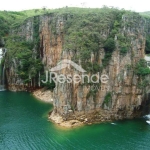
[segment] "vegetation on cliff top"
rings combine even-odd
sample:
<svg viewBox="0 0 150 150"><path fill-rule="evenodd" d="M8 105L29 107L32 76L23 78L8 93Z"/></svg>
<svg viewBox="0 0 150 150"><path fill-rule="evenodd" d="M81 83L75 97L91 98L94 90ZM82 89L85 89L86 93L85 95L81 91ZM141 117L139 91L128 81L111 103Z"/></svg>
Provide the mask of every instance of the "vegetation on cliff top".
<svg viewBox="0 0 150 150"><path fill-rule="evenodd" d="M147 12L140 12L140 16L141 15L145 17L150 18L150 11L145 11Z"/></svg>
<svg viewBox="0 0 150 150"><path fill-rule="evenodd" d="M75 54L72 61L77 62L80 58L82 65L86 71L95 73L102 70L102 67L106 67L109 63L113 51L116 47L116 40L121 55L125 55L130 48L130 41L127 36L120 33L120 29L122 28L122 15L127 15L134 21L127 24L129 27L134 25L136 20L140 15L137 13L123 10L119 10L115 8L109 8L105 7L101 9L77 8L70 8L66 7L61 9L51 10L37 10L39 9L19 12L14 12L0 11L0 37L7 37L6 47L8 48L7 57L8 66L14 60L19 62L18 69L18 74L25 82L29 80L28 76L33 77L37 77L38 73L41 69L40 50L39 25L40 24L38 15L45 14L49 15L53 18L49 25L50 25L52 33L56 36L61 33L58 30L57 26L58 20L64 22L63 31L64 37L63 46L63 50L67 51L71 51ZM38 16L33 18L33 26L34 30L33 41L27 41L22 37L12 37L8 36L10 28L16 28L16 26L21 25L24 20L33 16ZM102 66L98 62L99 57L101 49L104 49L105 53ZM147 52L150 46L149 38L147 38L146 47ZM91 58L91 54L94 54L94 62L88 62Z"/></svg>
<svg viewBox="0 0 150 150"><path fill-rule="evenodd" d="M44 14L50 11L51 10L39 9L34 9L32 10L28 10L16 12L17 11L0 11L0 38L3 37L8 36L9 32L11 28L17 26L17 25L21 25L24 21L26 19L30 17L31 17Z"/></svg>

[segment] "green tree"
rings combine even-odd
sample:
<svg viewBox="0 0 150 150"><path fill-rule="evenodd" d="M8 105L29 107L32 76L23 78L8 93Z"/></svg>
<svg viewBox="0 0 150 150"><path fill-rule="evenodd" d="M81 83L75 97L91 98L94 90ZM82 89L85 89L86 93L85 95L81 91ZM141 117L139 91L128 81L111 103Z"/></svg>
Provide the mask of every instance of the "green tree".
<svg viewBox="0 0 150 150"><path fill-rule="evenodd" d="M112 52L115 48L115 43L113 38L108 38L104 44L104 49L108 52Z"/></svg>

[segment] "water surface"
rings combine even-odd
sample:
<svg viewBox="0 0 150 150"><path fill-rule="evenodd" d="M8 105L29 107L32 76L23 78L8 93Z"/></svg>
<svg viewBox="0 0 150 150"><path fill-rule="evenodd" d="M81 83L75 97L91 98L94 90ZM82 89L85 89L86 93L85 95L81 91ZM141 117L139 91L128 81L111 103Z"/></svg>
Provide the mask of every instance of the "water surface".
<svg viewBox="0 0 150 150"><path fill-rule="evenodd" d="M47 116L48 112L53 107L49 104L37 100L30 94L26 92L13 92L5 91L0 93L0 150L150 150L150 125L147 124L144 119L129 120L114 122L117 124L105 123L101 124L97 124L89 126L80 127L75 129L63 129L58 127L52 123L47 120Z"/></svg>

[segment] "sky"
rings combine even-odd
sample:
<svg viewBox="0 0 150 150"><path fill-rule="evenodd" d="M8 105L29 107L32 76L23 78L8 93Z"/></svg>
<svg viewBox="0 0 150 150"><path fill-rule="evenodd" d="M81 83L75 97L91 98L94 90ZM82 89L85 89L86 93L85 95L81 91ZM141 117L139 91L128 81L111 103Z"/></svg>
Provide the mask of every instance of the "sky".
<svg viewBox="0 0 150 150"><path fill-rule="evenodd" d="M0 10L5 10L18 11L32 9L37 9L45 7L48 8L59 8L67 6L74 7L82 7L99 8L103 6L103 5L110 6L127 9L128 10L136 11L137 12L150 11L149 1L147 0L140 0L142 1L134 0L97 0L72 0L74 1L68 0L1 0L0 5Z"/></svg>

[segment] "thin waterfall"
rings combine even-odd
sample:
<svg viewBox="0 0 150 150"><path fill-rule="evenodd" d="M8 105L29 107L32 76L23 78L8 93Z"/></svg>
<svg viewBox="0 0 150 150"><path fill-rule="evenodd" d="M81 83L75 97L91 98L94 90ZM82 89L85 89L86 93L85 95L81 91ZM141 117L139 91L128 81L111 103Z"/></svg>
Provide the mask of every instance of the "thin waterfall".
<svg viewBox="0 0 150 150"><path fill-rule="evenodd" d="M2 85L2 68L1 61L1 57L0 59L0 85Z"/></svg>
<svg viewBox="0 0 150 150"><path fill-rule="evenodd" d="M5 64L3 67L3 63L2 65L1 61L3 57L3 50L4 49L0 48L0 71L1 69L0 78L0 82L1 80L0 85L0 91L4 91L5 89Z"/></svg>
<svg viewBox="0 0 150 150"><path fill-rule="evenodd" d="M40 88L40 81L41 83L40 78L40 71L39 73L39 80L38 85Z"/></svg>
<svg viewBox="0 0 150 150"><path fill-rule="evenodd" d="M5 83L5 66L4 64L3 69L2 80L2 84L4 87Z"/></svg>
<svg viewBox="0 0 150 150"><path fill-rule="evenodd" d="M150 114L143 117L145 118L147 123L150 124Z"/></svg>

